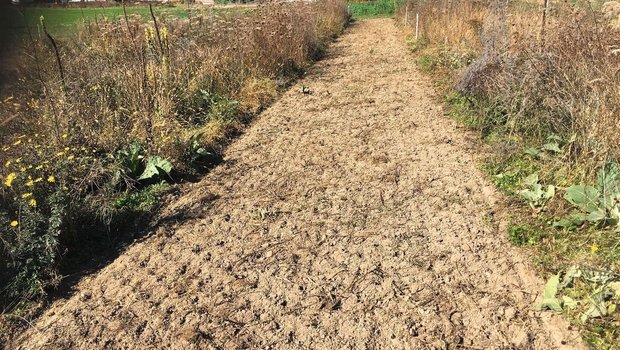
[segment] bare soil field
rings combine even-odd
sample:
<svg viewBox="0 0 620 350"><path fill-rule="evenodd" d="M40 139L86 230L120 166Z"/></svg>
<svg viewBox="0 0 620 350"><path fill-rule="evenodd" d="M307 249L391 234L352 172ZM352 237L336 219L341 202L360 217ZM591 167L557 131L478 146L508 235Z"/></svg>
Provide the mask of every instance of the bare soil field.
<svg viewBox="0 0 620 350"><path fill-rule="evenodd" d="M56 302L8 347L21 349L411 349L582 349L580 337L560 316L532 311L545 283L534 274L527 257L509 244L498 208L502 199L478 170L480 147L457 123L446 118L434 99L432 84L418 72L392 19L356 21L331 47L326 58L314 66L311 72L254 122L226 152L225 162L193 186L186 186L178 198L164 210L152 233L102 270L79 283L73 296Z"/></svg>

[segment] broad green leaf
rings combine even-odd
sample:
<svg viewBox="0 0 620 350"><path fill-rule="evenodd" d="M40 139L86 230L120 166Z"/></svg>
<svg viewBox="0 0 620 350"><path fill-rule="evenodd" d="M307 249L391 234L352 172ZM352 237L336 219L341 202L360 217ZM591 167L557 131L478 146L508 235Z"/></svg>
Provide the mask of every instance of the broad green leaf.
<svg viewBox="0 0 620 350"><path fill-rule="evenodd" d="M169 174L172 169L171 163L165 160L160 157L156 156L148 158L146 163L146 167L144 171L138 180L144 180L149 179L166 174Z"/></svg>
<svg viewBox="0 0 620 350"><path fill-rule="evenodd" d="M542 311L543 310L551 310L557 312L562 312L563 310L559 299L555 298L546 298L548 299L543 299L542 303L537 306L537 309Z"/></svg>
<svg viewBox="0 0 620 350"><path fill-rule="evenodd" d="M605 220L606 216L606 215L605 211L599 208L598 209L594 211L589 213L586 218L588 222L589 221L595 223L600 222Z"/></svg>
<svg viewBox="0 0 620 350"><path fill-rule="evenodd" d="M609 209L611 206L615 205L613 199L620 194L620 180L619 182L620 170L616 163L607 163L604 167L600 169L597 175L598 189L600 193L601 199L605 207Z"/></svg>
<svg viewBox="0 0 620 350"><path fill-rule="evenodd" d="M556 274L551 277L546 284L544 290L544 295L543 299L550 299L555 298L558 289L559 283L559 275Z"/></svg>
<svg viewBox="0 0 620 350"><path fill-rule="evenodd" d="M586 220L587 216L587 214L583 213L575 212L568 217L560 220L556 222L554 222L553 226L556 227L568 228L574 226L579 226L583 225Z"/></svg>
<svg viewBox="0 0 620 350"><path fill-rule="evenodd" d="M533 186L539 183L539 178L537 172L532 174L526 177L522 180L522 184L525 186Z"/></svg>
<svg viewBox="0 0 620 350"><path fill-rule="evenodd" d="M570 227L574 225L573 221L568 218L567 218L556 221L553 223L553 227L560 228L566 228Z"/></svg>
<svg viewBox="0 0 620 350"><path fill-rule="evenodd" d="M551 185L548 185L546 190L543 196L543 199L547 200L553 198L555 195L555 186Z"/></svg>
<svg viewBox="0 0 620 350"><path fill-rule="evenodd" d="M536 203L543 197L544 193L542 190L542 186L539 184L533 185L531 190L523 190L519 192L519 195L529 202L533 202Z"/></svg>
<svg viewBox="0 0 620 350"><path fill-rule="evenodd" d="M597 189L591 186L581 185L574 185L567 188L564 197L567 201L588 213L598 210L599 200L599 193Z"/></svg>
<svg viewBox="0 0 620 350"><path fill-rule="evenodd" d="M577 306L577 302L573 299L567 296L562 296L562 304L564 308L568 309L572 309L576 307Z"/></svg>
<svg viewBox="0 0 620 350"><path fill-rule="evenodd" d="M560 153L562 152L557 142L549 142L551 143L544 144L542 147L542 149L550 152L556 153Z"/></svg>
<svg viewBox="0 0 620 350"><path fill-rule="evenodd" d="M524 153L528 154L535 157L539 155L540 154L540 150L536 148L532 147L525 149Z"/></svg>

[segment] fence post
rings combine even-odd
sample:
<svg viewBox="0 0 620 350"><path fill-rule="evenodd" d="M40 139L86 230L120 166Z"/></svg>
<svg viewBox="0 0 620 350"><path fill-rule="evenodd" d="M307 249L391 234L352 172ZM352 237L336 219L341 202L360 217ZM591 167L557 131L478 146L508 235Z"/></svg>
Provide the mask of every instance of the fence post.
<svg viewBox="0 0 620 350"><path fill-rule="evenodd" d="M418 41L419 33L419 13L416 13L416 21L415 32L415 36L416 42Z"/></svg>
<svg viewBox="0 0 620 350"><path fill-rule="evenodd" d="M405 22L405 26L409 25L408 24L408 3L406 6Z"/></svg>
<svg viewBox="0 0 620 350"><path fill-rule="evenodd" d="M542 16L541 33L540 31L541 41L544 46L544 39L546 22L549 4L549 0L545 0L544 2L544 6Z"/></svg>

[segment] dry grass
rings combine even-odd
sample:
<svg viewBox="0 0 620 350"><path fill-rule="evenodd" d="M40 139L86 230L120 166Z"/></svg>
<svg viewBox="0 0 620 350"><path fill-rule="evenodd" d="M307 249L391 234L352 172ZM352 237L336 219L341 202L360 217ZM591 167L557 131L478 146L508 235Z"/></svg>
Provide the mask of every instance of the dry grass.
<svg viewBox="0 0 620 350"><path fill-rule="evenodd" d="M480 34L484 20L487 14L487 9L481 1L454 2L436 1L418 1L407 3L399 8L399 19L408 23L410 32L415 35L416 15L418 13L418 47L443 46L464 51L480 51Z"/></svg>
<svg viewBox="0 0 620 350"><path fill-rule="evenodd" d="M434 55L439 65L459 69L455 85L460 92L493 101L495 110L487 116L493 120L479 121L480 126L490 125L530 139L543 140L553 133L562 136L570 145L569 159L578 162L588 161L592 167L610 159L620 159L620 143L616 135L617 125L616 117L620 108L620 30L613 18L597 10L601 7L579 2L575 5L553 2L547 13L544 29L542 23L542 6L536 3L519 2L506 6L504 2L492 1L489 6L477 1L434 2L416 1L409 5L409 14L420 13L420 33L415 48L426 54ZM466 58L472 53L478 58L471 64ZM410 33L415 22L410 20ZM404 16L404 6L399 13Z"/></svg>
<svg viewBox="0 0 620 350"><path fill-rule="evenodd" d="M84 27L73 37L60 39L49 36L30 36L19 48L19 79L8 90L14 93L3 98L0 108L6 118L0 122L4 131L0 163L0 225L1 229L0 258L2 264L0 300L13 306L17 300L41 294L52 276L67 242L77 248L87 235L81 225L100 225L111 222L126 203L134 201L127 193L163 180L172 181L175 174L199 171L240 127L268 104L315 59L319 58L326 45L343 30L348 18L345 4L337 0L322 0L310 3L268 3L246 13L204 12L183 20L162 16L146 21L130 15L119 21L101 19ZM172 173L163 175L161 162L158 179L138 179L148 160L160 158L172 163Z"/></svg>

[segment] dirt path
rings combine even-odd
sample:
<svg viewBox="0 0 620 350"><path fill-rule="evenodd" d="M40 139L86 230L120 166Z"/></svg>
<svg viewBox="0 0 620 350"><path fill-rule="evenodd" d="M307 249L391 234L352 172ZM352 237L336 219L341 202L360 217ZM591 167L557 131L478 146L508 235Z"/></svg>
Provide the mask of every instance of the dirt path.
<svg viewBox="0 0 620 350"><path fill-rule="evenodd" d="M164 214L168 223L159 226L151 237L132 246L127 252L97 274L79 283L78 292L68 300L55 303L17 343L21 348L190 349L198 348L325 349L527 349L580 348L578 337L560 317L532 312L532 307L543 285L518 251L511 247L506 237L489 219L496 196L477 169L477 160L466 133L445 117L431 98L432 88L418 73L391 19L357 22L331 49L327 59L317 64L311 74L262 115L226 153L226 161L179 198ZM301 84L311 87L311 95L300 93Z"/></svg>

